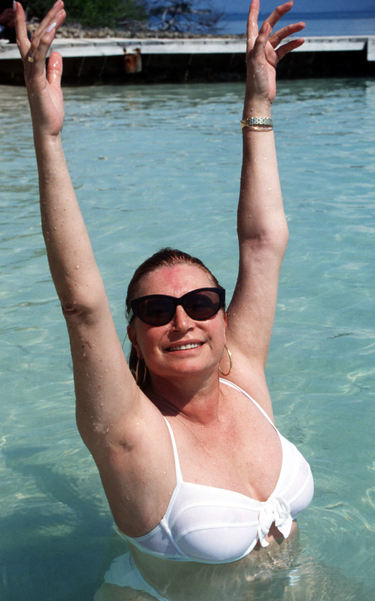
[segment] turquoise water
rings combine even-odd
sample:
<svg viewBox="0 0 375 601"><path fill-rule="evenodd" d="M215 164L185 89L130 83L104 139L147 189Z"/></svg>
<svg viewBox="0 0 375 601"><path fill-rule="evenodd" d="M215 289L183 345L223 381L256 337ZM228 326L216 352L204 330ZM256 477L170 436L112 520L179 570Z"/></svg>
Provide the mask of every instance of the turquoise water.
<svg viewBox="0 0 375 601"><path fill-rule="evenodd" d="M374 432L375 331L374 320L375 276L375 80L335 80L281 81L274 113L280 170L291 239L281 274L280 294L267 372L278 425L283 434L295 442L311 464L317 489L312 505L299 519L304 568L323 584L326 596L297 593L289 599L336 599L342 601L371 599L375 584L375 465ZM71 361L65 327L49 274L40 228L36 170L25 90L0 86L0 233L1 369L0 483L0 598L4 601L90 601L113 557L124 550L112 533L112 521L93 461L80 440L75 426ZM162 245L176 246L202 257L231 295L235 282L237 251L235 231L241 155L240 120L243 84L65 89L67 112L64 137L68 161L106 287L120 338L127 332L122 308L128 280L140 261Z"/></svg>

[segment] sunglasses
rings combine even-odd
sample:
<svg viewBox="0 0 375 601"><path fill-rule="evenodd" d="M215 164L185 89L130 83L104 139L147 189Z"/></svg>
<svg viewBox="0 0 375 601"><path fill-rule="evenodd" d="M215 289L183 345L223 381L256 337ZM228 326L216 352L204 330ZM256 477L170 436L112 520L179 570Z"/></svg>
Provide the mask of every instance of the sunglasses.
<svg viewBox="0 0 375 601"><path fill-rule="evenodd" d="M222 288L201 288L189 292L179 298L170 296L157 294L141 297L131 301L131 310L129 316L129 322L135 316L145 323L156 327L168 324L172 320L178 305L181 305L190 318L197 321L203 321L212 318L225 304L225 290Z"/></svg>

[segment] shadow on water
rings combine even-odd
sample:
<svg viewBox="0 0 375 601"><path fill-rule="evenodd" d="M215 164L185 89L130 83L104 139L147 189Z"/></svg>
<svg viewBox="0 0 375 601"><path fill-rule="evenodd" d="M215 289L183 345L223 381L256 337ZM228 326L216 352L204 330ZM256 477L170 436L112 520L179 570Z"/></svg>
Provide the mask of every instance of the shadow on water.
<svg viewBox="0 0 375 601"><path fill-rule="evenodd" d="M0 521L1 542L0 547L0 601L20 601L26 598L30 601L61 601L65 600L84 601L92 600L108 561L108 543L111 533L112 521L108 514L104 515L93 499L80 497L78 480L55 471L55 466L51 464L37 465L35 461L38 453L45 451L45 447L19 447L13 450L3 450L6 467L24 478L33 478L40 494L40 501L31 498L29 503L23 498L20 508L16 508Z"/></svg>

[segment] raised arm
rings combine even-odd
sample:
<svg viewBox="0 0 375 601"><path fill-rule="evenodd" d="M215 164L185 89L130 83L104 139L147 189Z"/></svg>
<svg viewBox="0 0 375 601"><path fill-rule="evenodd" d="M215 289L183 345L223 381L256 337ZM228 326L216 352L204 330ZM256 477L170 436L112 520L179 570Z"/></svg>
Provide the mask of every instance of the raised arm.
<svg viewBox="0 0 375 601"><path fill-rule="evenodd" d="M243 127L243 160L238 211L239 265L239 274L233 298L228 310L228 328L227 333L228 347L232 349L236 359L232 377L246 387L247 379L252 380L254 372L263 374L268 352L276 305L279 274L288 239L288 230L282 202L273 130L269 124L254 125L248 121L249 127ZM303 43L302 39L293 40L277 48L286 37L303 29L303 22L288 26L271 35L273 28L281 17L292 8L293 3L289 2L277 8L263 24L258 34L259 0L253 0L250 8L247 32L247 80L243 116L243 120L250 118L271 119L271 108L276 92L276 64L283 56Z"/></svg>
<svg viewBox="0 0 375 601"><path fill-rule="evenodd" d="M64 107L61 87L62 59L58 53L52 52L46 71L45 63L47 54L57 29L65 19L64 3L58 0L42 22L30 42L27 37L25 17L21 4L16 3L17 40L24 64L25 76L31 111L39 179L42 226L51 273L67 323L70 338L73 361L77 406L77 421L81 434L92 452L102 444L101 435L105 436L109 425L120 422L122 417L138 406L139 391L129 370L115 330L103 284L94 256L88 235L70 178L62 147L61 139L64 117Z"/></svg>
<svg viewBox="0 0 375 601"><path fill-rule="evenodd" d="M65 19L62 0L58 0L41 23L30 43L27 36L24 12L20 4L16 3L17 40L25 68L25 77L31 110L39 176L42 225L51 272L67 323L72 353L77 407L77 424L82 437L97 463L106 494L117 523L124 532L136 536L146 529L151 515L163 513L161 509L173 488L175 475L169 433L162 415L137 386L127 364L113 322L103 284L69 175L62 148L61 139L64 111L60 82L62 71L62 57L57 53L52 53L46 71L45 60L56 30ZM165 487L168 461L171 465L168 473L169 489Z"/></svg>

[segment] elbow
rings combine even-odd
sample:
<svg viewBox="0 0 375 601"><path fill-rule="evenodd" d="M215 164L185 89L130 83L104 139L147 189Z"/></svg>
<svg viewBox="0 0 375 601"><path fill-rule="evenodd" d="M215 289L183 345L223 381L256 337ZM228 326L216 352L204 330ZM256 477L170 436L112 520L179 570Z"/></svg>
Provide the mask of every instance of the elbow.
<svg viewBox="0 0 375 601"><path fill-rule="evenodd" d="M101 311L107 302L107 298L104 289L95 291L91 289L86 294L81 294L78 292L67 294L66 292L60 295L59 296L62 312L66 320L70 321L78 319L86 321L96 314Z"/></svg>
<svg viewBox="0 0 375 601"><path fill-rule="evenodd" d="M60 302L63 315L66 320L69 321L78 317L81 317L85 315L89 315L91 312L90 308L89 303L85 302L77 298L72 297L68 298L64 297L60 297Z"/></svg>
<svg viewBox="0 0 375 601"><path fill-rule="evenodd" d="M72 316L76 316L82 313L82 309L78 304L73 301L67 301L60 299L61 307L63 315L66 319L67 319Z"/></svg>
<svg viewBox="0 0 375 601"><path fill-rule="evenodd" d="M238 229L238 234L239 242L241 247L247 247L252 250L257 249L270 249L276 254L283 257L287 247L289 239L289 232L286 219L285 219L255 232L244 232L240 226Z"/></svg>
<svg viewBox="0 0 375 601"><path fill-rule="evenodd" d="M263 244L264 244L274 250L275 254L283 258L285 254L289 239L289 232L286 220L282 227L278 227L274 232L272 230L265 235Z"/></svg>
<svg viewBox="0 0 375 601"><path fill-rule="evenodd" d="M272 211L268 212L264 215L260 216L255 213L254 214L241 212L238 213L237 230L238 236L240 243L248 241L262 242L263 241L271 241L286 248L289 237L288 225L284 211Z"/></svg>

